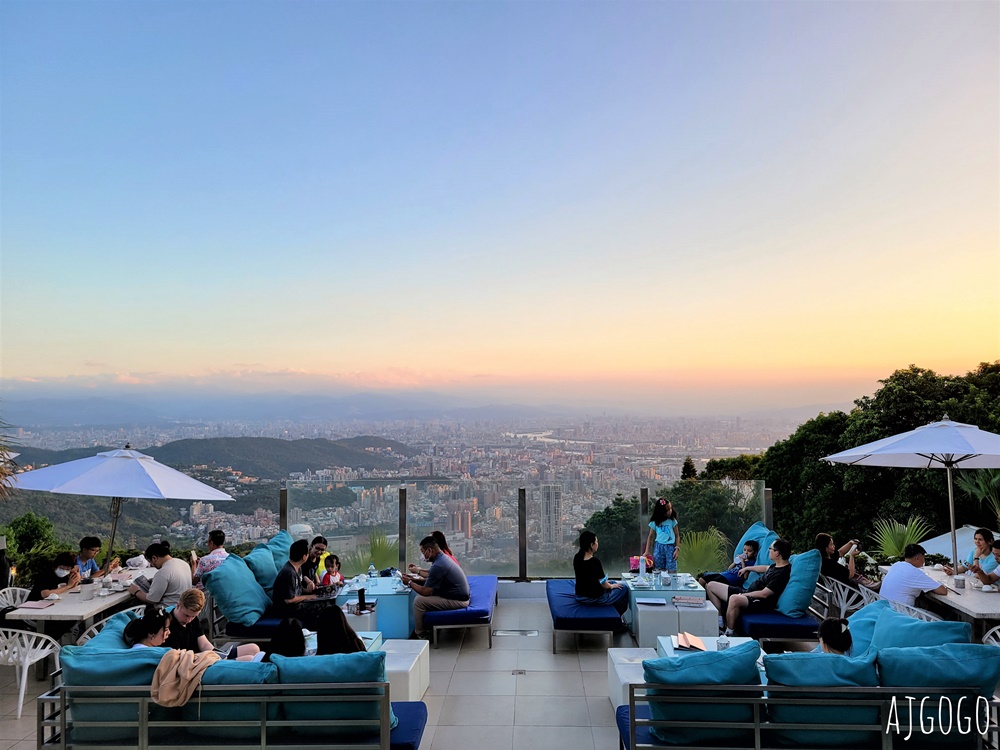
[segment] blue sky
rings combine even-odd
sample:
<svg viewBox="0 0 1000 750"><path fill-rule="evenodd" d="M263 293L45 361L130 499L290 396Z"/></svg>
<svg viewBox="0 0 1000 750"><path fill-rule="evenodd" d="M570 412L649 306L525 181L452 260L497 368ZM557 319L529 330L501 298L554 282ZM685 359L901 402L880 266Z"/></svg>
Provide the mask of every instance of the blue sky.
<svg viewBox="0 0 1000 750"><path fill-rule="evenodd" d="M911 363L957 373L1000 357L1000 12L996 3L639 3L7 2L2 5L0 147L3 380L8 394L63 389L199 388L318 391L418 387L507 399L619 403L666 411L844 401L871 391L876 379Z"/></svg>

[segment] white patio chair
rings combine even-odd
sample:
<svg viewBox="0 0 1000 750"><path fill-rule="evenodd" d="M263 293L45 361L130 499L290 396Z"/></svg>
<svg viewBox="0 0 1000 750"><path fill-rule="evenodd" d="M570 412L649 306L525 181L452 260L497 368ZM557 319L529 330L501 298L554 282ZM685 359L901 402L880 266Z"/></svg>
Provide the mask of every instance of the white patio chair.
<svg viewBox="0 0 1000 750"><path fill-rule="evenodd" d="M116 613L90 626L76 641L76 645L82 646L98 634L105 626L110 619L120 613ZM141 617L146 609L146 604L129 607L121 611L130 611L135 613Z"/></svg>
<svg viewBox="0 0 1000 750"><path fill-rule="evenodd" d="M982 640L984 644L1000 647L1000 625L994 627L985 633Z"/></svg>
<svg viewBox="0 0 1000 750"><path fill-rule="evenodd" d="M27 678L30 666L54 654L56 671L60 668L59 658L60 644L49 636L39 633L4 628L0 628L0 665L13 666L15 670L15 676L19 684L19 691L17 719L21 718Z"/></svg>
<svg viewBox="0 0 1000 750"><path fill-rule="evenodd" d="M31 589L15 587L8 587L0 590L0 609L8 607L19 607L27 598Z"/></svg>
<svg viewBox="0 0 1000 750"><path fill-rule="evenodd" d="M865 586L859 586L858 591L862 598L865 605L878 601L884 598L877 592Z"/></svg>
<svg viewBox="0 0 1000 750"><path fill-rule="evenodd" d="M936 622L944 620L941 617L923 609L890 600L890 606L896 611L902 614L910 616L917 619L929 622Z"/></svg>
<svg viewBox="0 0 1000 750"><path fill-rule="evenodd" d="M862 608L867 602L865 596L858 588L854 588L836 580L827 579L831 590L831 608L838 613L839 618L845 618Z"/></svg>

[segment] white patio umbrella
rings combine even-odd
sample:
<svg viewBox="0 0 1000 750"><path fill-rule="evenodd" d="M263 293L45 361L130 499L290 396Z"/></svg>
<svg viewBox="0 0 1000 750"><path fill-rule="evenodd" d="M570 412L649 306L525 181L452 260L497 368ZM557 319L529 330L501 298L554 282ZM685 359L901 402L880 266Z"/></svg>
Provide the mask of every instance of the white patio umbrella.
<svg viewBox="0 0 1000 750"><path fill-rule="evenodd" d="M950 421L946 414L943 421L931 423L913 430L834 454L823 459L832 463L842 463L851 465L910 468L943 468L947 470L953 565L957 567L958 561L952 469L956 468L967 469L1000 468L1000 435L982 430L975 426Z"/></svg>
<svg viewBox="0 0 1000 750"><path fill-rule="evenodd" d="M127 444L125 449L102 452L92 457L70 461L15 475L12 482L15 489L41 491L62 494L111 497L111 530L109 546L109 560L115 537L118 520L122 512L122 504L125 499L174 499L212 501L232 501L232 497L172 468L158 462L152 457L130 449Z"/></svg>

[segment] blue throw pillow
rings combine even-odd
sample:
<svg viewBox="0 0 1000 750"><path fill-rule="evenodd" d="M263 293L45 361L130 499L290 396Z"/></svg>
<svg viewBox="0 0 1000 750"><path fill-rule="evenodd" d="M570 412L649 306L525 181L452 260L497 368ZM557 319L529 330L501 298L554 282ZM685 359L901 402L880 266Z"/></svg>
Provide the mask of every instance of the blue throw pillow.
<svg viewBox="0 0 1000 750"><path fill-rule="evenodd" d="M750 641L720 652L700 652L642 661L645 682L669 685L760 685L760 676L756 662L760 655L760 647L756 641ZM720 694L718 703L685 704L678 695L668 702L653 702L649 703L650 717L656 720L722 722L753 720L753 707L749 704L741 704ZM721 744L752 742L752 731L728 729L665 727L651 727L650 732L666 745L686 745L702 743ZM650 689L651 696L659 693Z"/></svg>
<svg viewBox="0 0 1000 750"><path fill-rule="evenodd" d="M870 648L877 653L886 648L904 648L928 646L935 646L948 643L969 643L971 639L971 627L969 623L948 621L928 622L897 612L890 607L881 612L876 622Z"/></svg>
<svg viewBox="0 0 1000 750"><path fill-rule="evenodd" d="M260 721L260 704L244 702L220 703L200 703L196 696L183 707L183 718L198 727L192 729L198 736L248 739L253 740L260 738L260 726L244 727L212 727L212 722L233 721ZM262 662L258 663L221 660L210 666L204 673L201 681L203 686L232 686L236 688L248 685L278 684L278 672L275 664ZM278 702L269 702L267 710L268 721L280 719L280 711ZM237 689L223 693L213 693L213 696L225 695L240 696L246 694ZM276 691L269 691L266 695L276 695ZM263 694L254 692L254 697Z"/></svg>
<svg viewBox="0 0 1000 750"><path fill-rule="evenodd" d="M913 737L930 747L959 743L974 746L975 732L960 734L958 728L969 724L970 719L975 727L975 701L967 699L959 706L960 695L956 694L941 696L929 693L921 711L920 703L924 696L918 688L939 688L970 687L977 688L980 695L989 700L1000 681L1000 659L997 655L997 646L965 643L953 643L944 645L913 648L885 648L876 654L881 686L912 688L905 693L914 701L897 700L899 734L905 737L912 727ZM955 727L941 726L941 713L946 718L953 715ZM930 734L921 732L921 721L923 728L938 730ZM891 724L890 731L896 731Z"/></svg>
<svg viewBox="0 0 1000 750"><path fill-rule="evenodd" d="M132 619L137 619L138 615L131 611L123 611L112 616L105 624L100 632L84 644L85 648L106 649L115 649L124 650L130 648L123 639L123 630Z"/></svg>
<svg viewBox="0 0 1000 750"><path fill-rule="evenodd" d="M806 614L816 587L821 567L821 556L819 550L813 549L800 554L790 556L791 570L789 581L785 589L779 597L776 609L780 613L793 618L800 618Z"/></svg>
<svg viewBox="0 0 1000 750"><path fill-rule="evenodd" d="M385 652L372 652L295 657L271 656L271 661L278 667L279 684L375 682L387 682L385 667ZM330 697L330 702L297 702L292 698L283 704L286 720L302 722L296 730L302 734L328 736L333 732L341 736L345 732L333 730L329 727L310 727L310 719L379 719L379 705L377 701L367 702L342 702L337 700L337 691L325 691ZM390 726L394 728L398 722L390 707ZM364 692L378 695L378 690L373 688Z"/></svg>
<svg viewBox="0 0 1000 750"><path fill-rule="evenodd" d="M60 664L65 685L72 686L149 686L161 658L169 648L105 649L88 646L66 646L60 650ZM119 727L115 724L138 721L138 704L112 700L102 700L98 703L85 703L70 699L69 705L74 721L87 722L100 722L101 726L73 727L72 738L75 742L97 742L117 740L130 740L134 745L138 740L137 728L132 727ZM166 709L153 705L150 710L150 719L176 718L178 709ZM107 698L107 693L75 692L75 698Z"/></svg>
<svg viewBox="0 0 1000 750"><path fill-rule="evenodd" d="M856 657L865 655L869 650L874 632L875 626L879 616L883 610L889 607L889 602L885 600L878 600L864 606L847 618L853 641L852 655Z"/></svg>
<svg viewBox="0 0 1000 750"><path fill-rule="evenodd" d="M290 547L294 540L291 535L287 530L281 530L270 540L265 545L271 552L276 571L279 571L289 559L289 553Z"/></svg>
<svg viewBox="0 0 1000 750"><path fill-rule="evenodd" d="M271 600L266 594L243 559L231 553L225 559L222 564L202 576L203 583L212 595L220 611L229 621L248 627L256 623L271 604Z"/></svg>
<svg viewBox="0 0 1000 750"><path fill-rule="evenodd" d="M259 545L243 559L252 572L257 583L267 592L271 590L278 571L275 567L273 557L270 550L265 545Z"/></svg>
<svg viewBox="0 0 1000 750"><path fill-rule="evenodd" d="M788 653L763 656L768 685L781 685L797 687L877 687L878 681L874 655L862 658L852 658L840 655L821 653ZM868 724L877 726L880 720L878 707L810 706L781 705L769 702L768 710L772 723ZM817 730L777 730L776 735L792 745L830 747L853 747L877 744L879 733L829 729ZM826 698L822 689L797 693L782 693L782 698ZM834 698L860 697L860 692L848 696L830 696Z"/></svg>

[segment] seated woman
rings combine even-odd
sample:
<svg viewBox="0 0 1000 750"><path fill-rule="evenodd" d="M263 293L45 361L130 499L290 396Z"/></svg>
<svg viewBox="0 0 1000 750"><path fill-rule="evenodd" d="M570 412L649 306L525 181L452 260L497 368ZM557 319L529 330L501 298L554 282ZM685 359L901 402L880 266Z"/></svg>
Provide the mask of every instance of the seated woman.
<svg viewBox="0 0 1000 750"><path fill-rule="evenodd" d="M720 614L720 627L728 637L732 635L743 610L752 612L773 610L790 577L791 568L788 559L791 553L791 546L788 541L780 538L772 543L768 550L769 557L772 562L771 566L763 565L747 566L740 571L740 575L746 577L751 571L762 574L744 592L742 588L718 582L710 582L706 590L709 601L717 608Z"/></svg>
<svg viewBox="0 0 1000 750"><path fill-rule="evenodd" d="M992 553L992 547L994 540L993 532L985 528L978 528L974 535L974 547L964 562L960 562L954 571L951 566L944 566L944 570L947 575L961 574L976 569L981 570L987 574L992 573L997 568L998 564Z"/></svg>
<svg viewBox="0 0 1000 750"><path fill-rule="evenodd" d="M821 575L848 585L853 585L856 577L855 562L855 557L859 549L856 541L850 540L838 549L831 535L824 533L819 533L815 538L814 546L820 552L822 561L821 566ZM841 565L838 560L846 555L847 560L847 566Z"/></svg>
<svg viewBox="0 0 1000 750"><path fill-rule="evenodd" d="M72 552L62 552L55 557L50 568L42 572L36 580L34 585L27 598L28 601L38 601L44 599L53 594L62 595L74 589L80 582L81 576L76 566L77 558Z"/></svg>
<svg viewBox="0 0 1000 750"><path fill-rule="evenodd" d="M599 546L597 535L588 530L583 530L579 539L580 551L576 553L573 562L576 581L575 586L576 600L581 603L591 605L613 605L620 615L628 609L629 603L628 589L619 582L610 582L599 559L595 556Z"/></svg>
<svg viewBox="0 0 1000 750"><path fill-rule="evenodd" d="M298 657L304 656L306 651L306 643L302 623L294 618L285 618L279 622L265 652L261 652L253 657L253 661L260 661L269 662L272 655L276 654L281 656Z"/></svg>
<svg viewBox="0 0 1000 750"><path fill-rule="evenodd" d="M457 565L458 562L447 543L445 536L442 531L436 530L431 532L430 536L433 537L438 544L439 549ZM426 579L430 569L421 568L412 563L408 566L408 570L411 574L421 576Z"/></svg>
<svg viewBox="0 0 1000 750"><path fill-rule="evenodd" d="M123 638L126 644L132 649L164 646L169 634L169 616L163 608L158 606L147 606L142 618L134 619L127 624L123 632Z"/></svg>
<svg viewBox="0 0 1000 750"><path fill-rule="evenodd" d="M698 578L698 582L704 587L711 581L725 582L727 585L743 587L744 579L740 577L739 572L743 567L755 565L759 550L759 543L755 540L749 540L744 544L742 552L734 556L733 563L725 572L704 572Z"/></svg>
<svg viewBox="0 0 1000 750"><path fill-rule="evenodd" d="M837 618L826 618L820 625L818 629L818 639L823 652L828 653L850 656L853 642L847 619Z"/></svg>
<svg viewBox="0 0 1000 750"><path fill-rule="evenodd" d="M317 655L364 652L367 648L348 622L346 616L340 607L329 607L320 614L317 632Z"/></svg>

